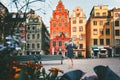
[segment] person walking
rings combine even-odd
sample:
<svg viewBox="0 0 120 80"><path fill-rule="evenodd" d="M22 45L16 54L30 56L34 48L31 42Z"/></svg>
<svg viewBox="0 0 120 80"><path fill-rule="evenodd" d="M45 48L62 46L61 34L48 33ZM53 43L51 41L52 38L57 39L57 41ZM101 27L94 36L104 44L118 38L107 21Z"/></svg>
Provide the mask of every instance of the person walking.
<svg viewBox="0 0 120 80"><path fill-rule="evenodd" d="M73 49L77 49L77 46L73 43L71 39L70 40L69 42L66 46L66 47L68 55L67 55L69 59L71 62L71 66L68 67L73 67L73 60L74 56Z"/></svg>

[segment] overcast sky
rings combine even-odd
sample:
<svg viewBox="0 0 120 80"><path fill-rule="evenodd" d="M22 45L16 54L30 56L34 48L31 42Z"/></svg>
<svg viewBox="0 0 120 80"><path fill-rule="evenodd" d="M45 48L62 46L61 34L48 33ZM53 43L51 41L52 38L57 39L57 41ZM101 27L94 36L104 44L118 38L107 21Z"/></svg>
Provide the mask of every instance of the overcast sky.
<svg viewBox="0 0 120 80"><path fill-rule="evenodd" d="M70 17L73 10L74 9L79 6L80 7L81 7L86 15L87 19L88 19L90 12L93 7L93 6L100 5L108 5L108 9L111 9L115 7L117 8L120 7L120 0L62 0L63 4L65 7L65 8L69 10L69 15ZM34 4L29 5L29 8L31 8L37 10L36 12L36 14L40 15L41 16L43 20L47 27L48 26L49 26L50 17L52 16L53 9L54 11L56 6L57 5L59 0L47 0L44 2L39 2L41 1L37 2L33 3ZM14 11L16 11L16 7L15 6L12 2L14 0L0 0L4 5L8 8L9 12ZM26 0L18 0L21 5L25 3L23 2ZM38 10L37 9L41 8L42 9ZM29 0L32 1L34 0Z"/></svg>

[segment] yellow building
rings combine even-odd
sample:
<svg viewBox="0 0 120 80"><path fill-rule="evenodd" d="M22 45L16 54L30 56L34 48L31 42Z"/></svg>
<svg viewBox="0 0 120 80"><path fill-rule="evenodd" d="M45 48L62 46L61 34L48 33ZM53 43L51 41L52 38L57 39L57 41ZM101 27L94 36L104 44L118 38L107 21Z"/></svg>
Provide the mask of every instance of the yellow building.
<svg viewBox="0 0 120 80"><path fill-rule="evenodd" d="M108 6L106 5L97 5L99 6L94 6L92 10L91 11L90 16L87 22L86 27L86 43L87 49L86 47L87 54L86 52L88 58L89 57L112 57L113 53L112 51L113 41L113 32L112 34L113 26L112 27L113 17L112 19L111 14L109 10L108 11Z"/></svg>
<svg viewBox="0 0 120 80"><path fill-rule="evenodd" d="M112 10L113 18L114 22L113 20L114 24L113 27L114 25L114 32L113 30L114 34L114 39L113 37L114 43L114 49L115 47L114 52L115 53L114 56L120 56L120 8L115 8Z"/></svg>
<svg viewBox="0 0 120 80"><path fill-rule="evenodd" d="M86 57L86 26L85 28L86 24L86 17L83 11L80 7L76 7L73 11L71 17L71 37L73 41L78 47L78 49L74 50L75 53L77 57Z"/></svg>

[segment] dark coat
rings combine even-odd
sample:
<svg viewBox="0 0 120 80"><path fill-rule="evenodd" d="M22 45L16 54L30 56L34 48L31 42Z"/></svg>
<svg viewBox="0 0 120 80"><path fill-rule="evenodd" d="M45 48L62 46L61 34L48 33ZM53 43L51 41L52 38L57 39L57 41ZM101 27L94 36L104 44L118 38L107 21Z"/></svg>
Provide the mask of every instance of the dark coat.
<svg viewBox="0 0 120 80"><path fill-rule="evenodd" d="M71 45L73 44L68 44L66 48L68 52L68 56L69 58L73 58L74 56L73 49L77 49L77 46L75 44Z"/></svg>

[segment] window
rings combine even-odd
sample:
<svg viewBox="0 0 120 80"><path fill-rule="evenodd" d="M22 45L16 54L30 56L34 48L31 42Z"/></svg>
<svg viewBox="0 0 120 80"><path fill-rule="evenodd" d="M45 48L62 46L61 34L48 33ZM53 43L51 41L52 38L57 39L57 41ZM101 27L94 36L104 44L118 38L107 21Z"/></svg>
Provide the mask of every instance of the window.
<svg viewBox="0 0 120 80"><path fill-rule="evenodd" d="M62 13L62 19L64 19L64 15Z"/></svg>
<svg viewBox="0 0 120 80"><path fill-rule="evenodd" d="M120 14L119 13L115 13L115 17L120 17Z"/></svg>
<svg viewBox="0 0 120 80"><path fill-rule="evenodd" d="M100 6L100 9L102 9L102 6Z"/></svg>
<svg viewBox="0 0 120 80"><path fill-rule="evenodd" d="M76 40L76 35L73 35L72 38L72 40Z"/></svg>
<svg viewBox="0 0 120 80"><path fill-rule="evenodd" d="M95 35L99 34L98 33L97 29L93 29L93 34Z"/></svg>
<svg viewBox="0 0 120 80"><path fill-rule="evenodd" d="M59 46L62 46L62 41L59 41Z"/></svg>
<svg viewBox="0 0 120 80"><path fill-rule="evenodd" d="M69 35L67 33L67 31L64 32L65 36Z"/></svg>
<svg viewBox="0 0 120 80"><path fill-rule="evenodd" d="M38 42L37 44L37 48L40 48L40 44Z"/></svg>
<svg viewBox="0 0 120 80"><path fill-rule="evenodd" d="M93 25L97 25L97 21L93 21Z"/></svg>
<svg viewBox="0 0 120 80"><path fill-rule="evenodd" d="M62 11L62 8L58 8L59 11Z"/></svg>
<svg viewBox="0 0 120 80"><path fill-rule="evenodd" d="M0 14L2 11L2 7L0 7Z"/></svg>
<svg viewBox="0 0 120 80"><path fill-rule="evenodd" d="M67 22L66 23L65 21L64 26L67 26Z"/></svg>
<svg viewBox="0 0 120 80"><path fill-rule="evenodd" d="M29 22L33 22L33 19L29 19Z"/></svg>
<svg viewBox="0 0 120 80"><path fill-rule="evenodd" d="M35 26L33 26L32 29L35 30Z"/></svg>
<svg viewBox="0 0 120 80"><path fill-rule="evenodd" d="M102 16L106 16L106 15L105 11L102 15Z"/></svg>
<svg viewBox="0 0 120 80"><path fill-rule="evenodd" d="M30 30L30 27L26 28L29 30Z"/></svg>
<svg viewBox="0 0 120 80"><path fill-rule="evenodd" d="M73 27L72 30L74 32L76 32L76 27Z"/></svg>
<svg viewBox="0 0 120 80"><path fill-rule="evenodd" d="M56 42L54 40L53 42L53 46L56 46Z"/></svg>
<svg viewBox="0 0 120 80"><path fill-rule="evenodd" d="M76 24L76 20L73 20L73 24Z"/></svg>
<svg viewBox="0 0 120 80"><path fill-rule="evenodd" d="M110 29L108 28L106 28L106 35L110 35Z"/></svg>
<svg viewBox="0 0 120 80"><path fill-rule="evenodd" d="M32 34L32 39L35 39L35 34Z"/></svg>
<svg viewBox="0 0 120 80"><path fill-rule="evenodd" d="M59 19L59 15L56 15L56 18Z"/></svg>
<svg viewBox="0 0 120 80"><path fill-rule="evenodd" d="M100 45L104 45L104 39L100 39Z"/></svg>
<svg viewBox="0 0 120 80"><path fill-rule="evenodd" d="M80 13L76 13L76 17L79 17L80 15Z"/></svg>
<svg viewBox="0 0 120 80"><path fill-rule="evenodd" d="M119 26L119 21L115 21L115 26Z"/></svg>
<svg viewBox="0 0 120 80"><path fill-rule="evenodd" d="M32 46L33 50L35 48L35 44L33 42Z"/></svg>
<svg viewBox="0 0 120 80"><path fill-rule="evenodd" d="M62 26L62 23L59 23L59 26Z"/></svg>
<svg viewBox="0 0 120 80"><path fill-rule="evenodd" d="M30 34L27 34L27 39L30 39Z"/></svg>
<svg viewBox="0 0 120 80"><path fill-rule="evenodd" d="M40 37L40 34L37 34L37 39L41 38Z"/></svg>
<svg viewBox="0 0 120 80"><path fill-rule="evenodd" d="M116 39L116 43L117 45L120 44L120 39Z"/></svg>
<svg viewBox="0 0 120 80"><path fill-rule="evenodd" d="M119 30L115 30L115 36L119 36L120 32Z"/></svg>
<svg viewBox="0 0 120 80"><path fill-rule="evenodd" d="M83 35L78 36L80 37L80 40L83 40Z"/></svg>
<svg viewBox="0 0 120 80"><path fill-rule="evenodd" d="M34 23L35 21L37 24L38 20L39 19L34 19Z"/></svg>
<svg viewBox="0 0 120 80"><path fill-rule="evenodd" d="M100 16L100 13L96 13L96 16Z"/></svg>
<svg viewBox="0 0 120 80"><path fill-rule="evenodd" d="M30 44L27 44L27 49L31 48L30 47Z"/></svg>
<svg viewBox="0 0 120 80"><path fill-rule="evenodd" d="M80 49L83 49L83 44L81 44L79 45Z"/></svg>
<svg viewBox="0 0 120 80"><path fill-rule="evenodd" d="M83 31L83 27L81 25L79 28L79 32L82 31Z"/></svg>
<svg viewBox="0 0 120 80"><path fill-rule="evenodd" d="M93 39L94 46L95 45L97 45L98 41L97 39Z"/></svg>
<svg viewBox="0 0 120 80"><path fill-rule="evenodd" d="M56 36L56 32L53 32L53 36L55 37Z"/></svg>
<svg viewBox="0 0 120 80"><path fill-rule="evenodd" d="M53 27L56 27L56 23L53 23Z"/></svg>
<svg viewBox="0 0 120 80"><path fill-rule="evenodd" d="M103 25L103 21L99 21L101 22L98 24Z"/></svg>
<svg viewBox="0 0 120 80"><path fill-rule="evenodd" d="M62 34L62 32L59 32L59 36L63 35Z"/></svg>
<svg viewBox="0 0 120 80"><path fill-rule="evenodd" d="M106 39L106 45L110 45L110 39Z"/></svg>
<svg viewBox="0 0 120 80"><path fill-rule="evenodd" d="M118 17L118 13L115 13L115 17Z"/></svg>
<svg viewBox="0 0 120 80"><path fill-rule="evenodd" d="M79 23L83 23L83 20L79 20Z"/></svg>

